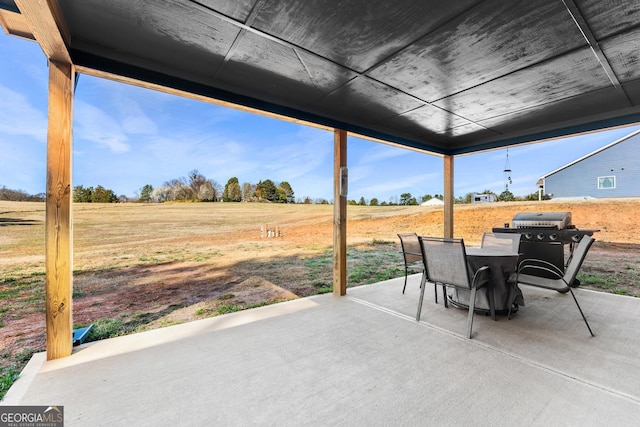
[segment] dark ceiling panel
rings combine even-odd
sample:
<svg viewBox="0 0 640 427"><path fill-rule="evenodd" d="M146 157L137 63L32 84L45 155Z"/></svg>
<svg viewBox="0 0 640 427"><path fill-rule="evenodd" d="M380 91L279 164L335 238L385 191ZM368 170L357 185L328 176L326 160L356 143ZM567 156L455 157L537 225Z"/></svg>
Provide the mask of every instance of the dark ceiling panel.
<svg viewBox="0 0 640 427"><path fill-rule="evenodd" d="M383 121L384 125L401 128L405 126L409 123L415 123L415 132L419 134L421 130L428 129L433 132L438 134L447 136L453 133L453 128L469 124L468 120L459 117L437 107L427 104L422 107L411 110L404 114Z"/></svg>
<svg viewBox="0 0 640 427"><path fill-rule="evenodd" d="M350 121L368 125L405 113L425 104L407 95L392 89L380 83L365 77L361 77L353 80L348 84L341 87L313 105L314 109L318 109L321 113L334 117L337 115Z"/></svg>
<svg viewBox="0 0 640 427"><path fill-rule="evenodd" d="M59 0L64 22L70 33L70 53L80 69L95 69L325 125L409 146L451 155L606 126L640 121L640 4L635 0L468 0L445 2L438 0L233 0ZM599 45L587 45L596 38ZM611 80L605 72L615 73Z"/></svg>
<svg viewBox="0 0 640 427"><path fill-rule="evenodd" d="M524 109L479 122L484 126L489 127L503 134L525 133L530 129L545 129L549 123L558 122L560 117L569 122L576 118L567 114L567 112L578 113L578 117L600 116L605 111L623 110L625 105L618 92L612 87L576 96L556 102L552 102L542 108L538 107Z"/></svg>
<svg viewBox="0 0 640 427"><path fill-rule="evenodd" d="M224 0L198 0L197 2L216 11L234 19L245 23L257 0L236 0L232 1Z"/></svg>
<svg viewBox="0 0 640 427"><path fill-rule="evenodd" d="M376 79L413 94L424 100L432 102L445 97L585 45L586 41L561 2L550 2L546 0L528 1L486 2L472 9L419 41L368 74Z"/></svg>
<svg viewBox="0 0 640 427"><path fill-rule="evenodd" d="M288 105L305 105L323 96L352 79L356 74L321 58L302 52L297 52L292 48L249 32L244 31L218 78L224 87L240 89L242 94L255 96L259 99L284 102Z"/></svg>
<svg viewBox="0 0 640 427"><path fill-rule="evenodd" d="M16 5L14 0L0 0L0 9L8 10L8 11L16 13L21 13Z"/></svg>
<svg viewBox="0 0 640 427"><path fill-rule="evenodd" d="M462 0L445 3L439 0L405 0L383 1L361 0L339 1L313 0L265 0L253 24L255 28L325 57L354 70L362 72L431 31L477 2L477 0Z"/></svg>
<svg viewBox="0 0 640 427"><path fill-rule="evenodd" d="M189 2L183 3L166 0L150 2L137 2L125 0L112 0L108 2L100 0L87 0L79 1L62 0L60 4L71 34L72 48L125 63L201 82L207 82L219 67L239 31L237 27L218 19L203 8Z"/></svg>
<svg viewBox="0 0 640 427"><path fill-rule="evenodd" d="M637 0L575 0L575 2L588 23L591 30L597 39L601 40L612 35L621 33L640 24L640 2Z"/></svg>
<svg viewBox="0 0 640 427"><path fill-rule="evenodd" d="M589 47L574 52L519 71L436 102L435 105L475 122L527 108L536 107L543 108L547 104L612 85ZM566 115L570 116L572 112L566 110Z"/></svg>
<svg viewBox="0 0 640 427"><path fill-rule="evenodd" d="M622 82L633 80L640 78L640 27L636 27L635 29L610 38L600 43L602 49L609 61L618 79Z"/></svg>
<svg viewBox="0 0 640 427"><path fill-rule="evenodd" d="M621 84L623 89L628 96L632 104L636 106L640 106L640 79L632 81ZM640 107L637 108L640 109Z"/></svg>

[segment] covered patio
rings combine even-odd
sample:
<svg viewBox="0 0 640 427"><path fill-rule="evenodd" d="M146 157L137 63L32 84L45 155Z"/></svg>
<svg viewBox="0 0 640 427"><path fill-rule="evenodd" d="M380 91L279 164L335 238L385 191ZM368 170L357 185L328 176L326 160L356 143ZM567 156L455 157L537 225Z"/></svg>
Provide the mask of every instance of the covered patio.
<svg viewBox="0 0 640 427"><path fill-rule="evenodd" d="M235 425L635 425L640 415L640 335L640 299L577 289L576 293L596 335L591 338L569 294L523 286L526 303L510 321L500 315L495 323L487 316L476 315L473 340L464 339L466 311L433 303L433 287L428 285L421 322L415 321L420 275L410 276L406 294L402 294L403 278L349 289L346 297L316 296L80 346L70 357L46 362L44 353L35 355L2 404L39 405L64 404L66 425L198 425L204 423Z"/></svg>
<svg viewBox="0 0 640 427"><path fill-rule="evenodd" d="M0 0L0 22L6 33L38 42L49 64L49 110L47 148L46 285L47 352L34 357L3 403L65 405L67 425L200 423L205 419L217 424L487 424L634 424L640 415L639 300L579 290L579 298L597 337L591 339L567 296L533 289L525 293L528 305L510 321L476 318L474 340L462 339L466 312L426 303L421 322L413 320L417 299L417 277L403 296L399 280L346 291L347 134L441 156L444 170L444 237L453 237L454 156L637 123L640 119L640 9L635 1L566 0L546 1L381 1L347 2L251 0L233 1L142 1ZM94 343L72 351L73 225L71 194L73 100L76 77L86 74L334 130L334 294L308 298L178 326Z"/></svg>
<svg viewBox="0 0 640 427"><path fill-rule="evenodd" d="M191 0L149 2L143 1L0 0L0 24L8 34L38 42L49 64L49 108L47 146L46 219L46 344L48 360L69 356L72 350L73 228L72 200L73 116L74 92L79 74L86 74L333 130L334 134L334 267L333 290L337 296L346 294L346 216L348 187L347 138L350 134L443 157L443 237L454 237L454 158L458 155L633 124L640 122L640 58L637 47L640 40L640 8L634 0L611 3L594 0L519 1L510 2L465 0L449 4L433 1L298 2L290 0L195 1Z"/></svg>

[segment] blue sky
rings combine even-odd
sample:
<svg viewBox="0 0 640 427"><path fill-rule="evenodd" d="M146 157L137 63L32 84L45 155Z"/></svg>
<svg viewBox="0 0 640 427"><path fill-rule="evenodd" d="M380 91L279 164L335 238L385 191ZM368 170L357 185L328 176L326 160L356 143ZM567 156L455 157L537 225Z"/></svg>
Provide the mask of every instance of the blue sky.
<svg viewBox="0 0 640 427"><path fill-rule="evenodd" d="M102 185L120 195L134 196L146 183L156 187L173 178L185 177L194 169L223 186L231 176L255 184L260 180L289 181L297 197L333 199L333 133L228 108L221 107L80 74L74 106L73 185L93 186ZM45 192L48 71L45 57L37 44L0 33L0 185L32 194ZM381 201L398 200L400 195L407 192L418 198L423 194L443 194L443 158L355 138L348 137L349 199L377 198ZM636 126L558 140L509 148L509 155L512 183L509 188L515 195L525 195L536 191L536 181L541 176L640 128ZM504 190L505 149L454 158L454 190L456 198L475 191L492 190L498 194Z"/></svg>

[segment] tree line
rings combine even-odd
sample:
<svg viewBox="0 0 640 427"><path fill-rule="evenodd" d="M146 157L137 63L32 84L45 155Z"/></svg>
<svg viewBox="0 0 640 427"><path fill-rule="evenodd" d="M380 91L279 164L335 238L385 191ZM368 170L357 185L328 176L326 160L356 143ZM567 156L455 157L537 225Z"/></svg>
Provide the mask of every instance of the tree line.
<svg viewBox="0 0 640 427"><path fill-rule="evenodd" d="M113 190L101 186L93 187L75 186L72 193L74 202L95 203L109 203L135 201L144 202L187 201L216 202L262 202L312 204L329 204L334 203L323 198L314 199L307 197L296 199L291 185L285 181L277 183L269 179L254 184L246 182L240 183L237 177L230 178L224 187L212 179L207 178L194 169L188 176L169 180L155 189L150 183L142 187L133 200L124 195L117 196ZM440 194L421 196L417 198L410 193L402 193L399 198L394 196L387 201L381 201L375 197L368 200L362 197L357 201L353 199L347 201L350 205L373 206L418 205L434 198L443 200L444 196ZM454 200L456 204L472 204L474 194L494 194L497 201L538 201L538 192L523 196L514 196L508 189L498 195L490 190L485 190L480 193L469 193ZM0 189L0 200L15 201L44 201L47 196L43 193L31 195L21 190L12 190L3 185Z"/></svg>
<svg viewBox="0 0 640 427"><path fill-rule="evenodd" d="M285 181L277 183L269 179L253 184L248 182L240 183L237 177L231 177L223 187L213 179L209 179L194 169L188 176L165 181L162 186L154 188L150 183L141 188L138 200L144 202L187 201L214 202L222 201L227 202L262 202L285 203L295 203L294 192L290 184Z"/></svg>
<svg viewBox="0 0 640 427"><path fill-rule="evenodd" d="M431 195L429 194L421 196L417 198L410 193L402 193L399 199L396 197L391 197L389 201L384 201L380 202L378 198L371 198L368 202L363 196L357 201L353 199L348 201L349 205L372 206L393 206L397 205L404 206L418 205L433 199L444 200L444 196L440 194ZM454 199L454 204L469 204L473 202L473 196L476 194L493 194L496 201L538 201L538 193L536 192L523 196L516 196L507 189L498 195L490 190L484 190L483 192L473 193L468 193L464 196L460 196ZM544 200L548 200L550 197L543 197Z"/></svg>
<svg viewBox="0 0 640 427"><path fill-rule="evenodd" d="M0 187L0 200L9 201L45 201L46 197L45 193L40 193L33 195L31 195L26 192L22 190L15 190L9 189L5 186Z"/></svg>

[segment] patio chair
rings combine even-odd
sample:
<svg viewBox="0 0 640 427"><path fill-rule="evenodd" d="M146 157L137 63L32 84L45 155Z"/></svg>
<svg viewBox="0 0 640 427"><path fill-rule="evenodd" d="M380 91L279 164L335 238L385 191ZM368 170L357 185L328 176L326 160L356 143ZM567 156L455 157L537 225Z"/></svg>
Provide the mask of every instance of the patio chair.
<svg viewBox="0 0 640 427"><path fill-rule="evenodd" d="M518 253L520 244L521 234L517 233L501 233L485 232L483 235L481 245L482 248L490 248L507 252Z"/></svg>
<svg viewBox="0 0 640 427"><path fill-rule="evenodd" d="M555 290L562 293L570 292L591 335L594 335L578 302L572 289L578 272L586 256L588 251L595 240L592 236L584 235L575 249L574 249L572 258L564 272L552 263L543 260L535 259L525 259L519 264L516 279L516 284L521 284ZM555 277L553 278L541 277L537 275L527 274L523 274L525 271L533 273L545 272ZM510 310L508 316L510 317Z"/></svg>
<svg viewBox="0 0 640 427"><path fill-rule="evenodd" d="M422 279L424 279L425 267L417 233L402 233L397 235L400 239L404 263L405 273L405 277L403 289L403 295L405 292L407 283L407 279L409 270L416 270L422 272ZM437 285L434 283L435 301L437 304ZM421 280L421 286L423 285L424 280Z"/></svg>
<svg viewBox="0 0 640 427"><path fill-rule="evenodd" d="M495 306L492 285L488 275L489 266L482 266L476 271L470 271L467 261L464 243L463 239L454 239L419 237L420 246L426 263L426 273L423 282L427 278L431 281L442 285L470 290L469 311L467 325L467 337L471 339L473 318L475 310L476 291L480 288L487 287L491 318L495 321ZM417 311L416 320L420 320L424 291L423 286L420 297Z"/></svg>

